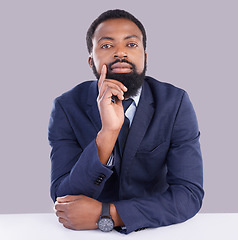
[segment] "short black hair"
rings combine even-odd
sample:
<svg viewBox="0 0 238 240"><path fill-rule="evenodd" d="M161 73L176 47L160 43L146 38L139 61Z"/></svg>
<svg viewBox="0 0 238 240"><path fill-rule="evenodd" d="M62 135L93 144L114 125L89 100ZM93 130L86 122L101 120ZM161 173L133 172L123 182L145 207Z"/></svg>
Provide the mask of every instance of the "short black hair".
<svg viewBox="0 0 238 240"><path fill-rule="evenodd" d="M143 45L145 50L146 48L146 39L147 41L146 33L145 29L141 22L130 13L124 10L116 9L114 10L109 10L103 13L96 19L93 22L90 26L87 32L86 39L87 44L88 52L91 53L93 45L92 40L94 33L99 24L100 24L105 21L111 19L117 19L122 18L127 19L135 23L140 30L141 30L143 37Z"/></svg>

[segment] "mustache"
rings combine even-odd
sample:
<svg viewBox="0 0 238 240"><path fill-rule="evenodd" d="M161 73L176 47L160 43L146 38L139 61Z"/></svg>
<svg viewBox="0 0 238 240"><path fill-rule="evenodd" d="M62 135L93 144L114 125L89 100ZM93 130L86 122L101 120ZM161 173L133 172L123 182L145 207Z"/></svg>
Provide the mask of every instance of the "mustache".
<svg viewBox="0 0 238 240"><path fill-rule="evenodd" d="M125 59L116 59L115 61L107 65L107 71L110 72L111 70L112 65L119 62L124 63L122 62L127 63L130 65L131 65L132 69L135 71L136 70L136 66L132 63Z"/></svg>

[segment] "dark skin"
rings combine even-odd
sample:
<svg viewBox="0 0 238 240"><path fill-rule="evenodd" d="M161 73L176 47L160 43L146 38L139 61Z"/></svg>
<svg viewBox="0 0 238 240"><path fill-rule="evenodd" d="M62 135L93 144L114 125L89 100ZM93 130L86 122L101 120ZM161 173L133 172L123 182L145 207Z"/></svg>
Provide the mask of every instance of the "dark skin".
<svg viewBox="0 0 238 240"><path fill-rule="evenodd" d="M97 100L99 110L102 124L102 127L97 136L96 141L99 158L102 164L106 164L112 152L124 120L124 112L122 104L122 100L124 100L124 94L127 90L125 86L118 81L111 79L106 79L107 65L113 62L118 58L124 58L135 64L139 74L143 71L146 54L143 44L143 37L141 31L132 21L125 19L113 19L102 22L97 28L93 37L93 47L92 52L89 57L89 64L92 68L92 59L100 76L98 83L99 94ZM60 222L67 228L77 230L83 230L96 229L98 220L101 214L102 203L96 200L83 195L69 195L62 197L58 197L55 206L56 214ZM114 204L110 204L110 212L116 226L123 226L124 224L118 213ZM132 71L130 66L126 64L117 64L110 70L116 73L128 73ZM111 96L116 96L118 100L114 104L111 100Z"/></svg>

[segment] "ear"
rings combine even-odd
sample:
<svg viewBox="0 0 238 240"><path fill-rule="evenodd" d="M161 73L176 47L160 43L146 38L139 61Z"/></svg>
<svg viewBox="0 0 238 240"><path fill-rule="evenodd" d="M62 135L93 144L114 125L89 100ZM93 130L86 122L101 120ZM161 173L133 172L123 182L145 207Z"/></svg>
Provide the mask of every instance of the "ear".
<svg viewBox="0 0 238 240"><path fill-rule="evenodd" d="M89 55L88 62L89 65L92 69L93 64L93 60L92 55Z"/></svg>
<svg viewBox="0 0 238 240"><path fill-rule="evenodd" d="M147 61L147 52L145 50L145 58Z"/></svg>

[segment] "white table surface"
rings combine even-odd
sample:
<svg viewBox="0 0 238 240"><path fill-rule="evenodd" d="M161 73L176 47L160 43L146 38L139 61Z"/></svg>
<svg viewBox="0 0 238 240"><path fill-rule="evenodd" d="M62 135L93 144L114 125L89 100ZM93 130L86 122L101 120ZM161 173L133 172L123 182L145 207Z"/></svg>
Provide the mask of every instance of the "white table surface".
<svg viewBox="0 0 238 240"><path fill-rule="evenodd" d="M41 214L0 214L0 239L3 240L74 240L89 240L93 239L98 240L115 240L119 239L134 240L132 239L141 240L151 239L166 240L219 240L238 240L238 213L206 214L198 214L193 218L184 223L152 229L148 229L137 232L133 232L128 235L121 234L114 230L108 233L104 233L99 230L81 231L75 231L64 228L58 221L58 220L54 213L45 213Z"/></svg>

